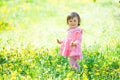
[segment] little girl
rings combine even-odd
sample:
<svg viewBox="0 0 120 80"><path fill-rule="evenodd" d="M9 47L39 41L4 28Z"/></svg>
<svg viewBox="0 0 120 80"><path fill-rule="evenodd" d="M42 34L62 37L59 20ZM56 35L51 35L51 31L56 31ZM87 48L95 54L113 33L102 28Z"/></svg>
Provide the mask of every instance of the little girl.
<svg viewBox="0 0 120 80"><path fill-rule="evenodd" d="M77 64L77 60L83 59L82 58L81 44L80 46L82 39L82 29L78 28L78 27L80 24L80 16L77 14L79 13L73 12L71 14L67 16L67 23L69 27L69 29L67 31L67 35L65 40L63 41L57 40L58 43L61 44L60 54L66 57L69 57L70 59L69 63L70 63L71 68L78 69L79 72L80 68L78 62Z"/></svg>

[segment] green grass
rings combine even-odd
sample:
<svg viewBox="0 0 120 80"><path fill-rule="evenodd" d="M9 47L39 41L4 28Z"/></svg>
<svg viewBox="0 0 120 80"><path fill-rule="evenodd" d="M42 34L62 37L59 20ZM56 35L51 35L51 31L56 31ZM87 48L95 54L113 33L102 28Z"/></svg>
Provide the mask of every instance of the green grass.
<svg viewBox="0 0 120 80"><path fill-rule="evenodd" d="M5 0L7 1L2 0L0 3L0 79L6 79L4 80L15 79L19 80L23 79L44 80L48 79L52 80L56 79L61 80L65 79L68 80L105 80L110 79L114 80L118 80L120 77L120 36L119 38L120 32L120 10L119 12L120 7L120 3L118 1L106 0L105 1L97 0L94 2L91 0L73 0L75 1L63 0L58 1L56 0L25 0L27 1L21 0L15 0L17 1L9 0ZM81 70L84 73L79 73L76 71L71 71L69 64L68 59L60 55L59 51L60 45L56 44L56 39L63 39L66 35L67 26L66 21L66 17L71 11L75 11L79 13L81 18L81 27L83 31L82 51L84 56L83 60L79 61L79 65L81 66Z"/></svg>

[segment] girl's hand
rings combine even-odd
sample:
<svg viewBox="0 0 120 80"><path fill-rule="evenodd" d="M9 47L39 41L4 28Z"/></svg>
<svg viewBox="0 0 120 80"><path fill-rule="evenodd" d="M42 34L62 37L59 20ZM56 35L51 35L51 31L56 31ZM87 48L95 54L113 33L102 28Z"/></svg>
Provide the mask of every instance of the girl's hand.
<svg viewBox="0 0 120 80"><path fill-rule="evenodd" d="M70 45L72 46L76 46L76 43L72 41Z"/></svg>
<svg viewBox="0 0 120 80"><path fill-rule="evenodd" d="M63 42L57 39L57 43L61 44Z"/></svg>

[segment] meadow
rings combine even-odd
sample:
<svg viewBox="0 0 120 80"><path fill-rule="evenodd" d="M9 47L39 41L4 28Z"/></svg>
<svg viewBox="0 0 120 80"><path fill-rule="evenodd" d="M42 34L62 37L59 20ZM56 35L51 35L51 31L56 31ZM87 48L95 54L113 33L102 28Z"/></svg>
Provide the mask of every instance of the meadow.
<svg viewBox="0 0 120 80"><path fill-rule="evenodd" d="M119 80L120 78L120 0L0 0L0 80ZM82 45L83 59L79 61L80 68L81 72L75 71L76 70L71 70L69 64L68 59L60 55L59 51L60 49L60 45L56 43L56 39L64 39L66 35L66 30L68 29L66 21L66 17L71 11L75 11L79 13L81 18L81 24L80 26L83 30L83 38Z"/></svg>

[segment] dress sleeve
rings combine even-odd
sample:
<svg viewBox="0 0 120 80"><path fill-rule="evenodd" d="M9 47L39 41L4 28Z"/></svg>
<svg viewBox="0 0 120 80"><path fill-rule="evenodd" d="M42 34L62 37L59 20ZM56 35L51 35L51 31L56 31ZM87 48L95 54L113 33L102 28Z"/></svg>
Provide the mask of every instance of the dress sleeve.
<svg viewBox="0 0 120 80"><path fill-rule="evenodd" d="M75 42L76 44L80 44L82 40L82 38L83 30L78 30L80 31L76 31L75 34Z"/></svg>

